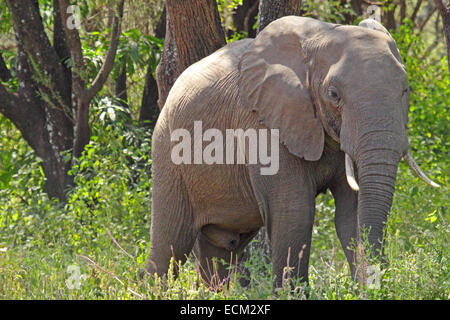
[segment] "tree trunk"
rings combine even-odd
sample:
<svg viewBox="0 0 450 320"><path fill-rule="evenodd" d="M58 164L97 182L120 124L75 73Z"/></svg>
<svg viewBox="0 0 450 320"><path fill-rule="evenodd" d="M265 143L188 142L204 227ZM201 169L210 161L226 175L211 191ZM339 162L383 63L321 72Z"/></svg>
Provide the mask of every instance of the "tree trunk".
<svg viewBox="0 0 450 320"><path fill-rule="evenodd" d="M356 18L357 16L347 11L344 11L342 12L344 19L343 23L349 25L353 24L353 22ZM346 0L340 0L339 3L340 8L344 8L348 3L350 1ZM353 2L352 0L352 4L353 6Z"/></svg>
<svg viewBox="0 0 450 320"><path fill-rule="evenodd" d="M78 34L75 29L68 32L66 28L68 0L53 0L53 45L49 41L40 13L38 0L6 0L12 19L17 46L17 59L16 75L19 86L17 92L12 93L0 82L0 112L14 124L29 145L42 160L42 166L46 180L46 191L50 198L55 197L62 201L66 200L66 192L73 182L72 176L67 175L72 163L65 160L66 155L78 156L89 141L88 108L90 101L104 84L112 68L120 30L119 23L120 19L115 17L111 43L105 62L90 88L86 88L78 73L83 59ZM72 70L66 66L65 60L70 57L72 61ZM123 10L123 0L119 4L119 16Z"/></svg>
<svg viewBox="0 0 450 320"><path fill-rule="evenodd" d="M383 23L384 26L390 31L396 30L395 12L397 7L395 4L391 10L384 10L384 13L382 17ZM389 6L391 6L393 2L393 0L387 0L386 3L386 7Z"/></svg>
<svg viewBox="0 0 450 320"><path fill-rule="evenodd" d="M362 16L363 12L362 8L363 0L340 0L339 4L340 8L343 8L349 3L350 3L351 9L355 12L353 13L349 12L342 9L341 9L344 17L344 19L343 23L345 24L352 25L357 17Z"/></svg>
<svg viewBox="0 0 450 320"><path fill-rule="evenodd" d="M247 33L247 38L254 38L256 35L256 29L253 29L253 25L257 22L257 16L258 12L259 0L244 0L242 5L237 7L233 14L233 22L235 29L236 27L236 32L243 32Z"/></svg>
<svg viewBox="0 0 450 320"><path fill-rule="evenodd" d="M258 26L257 33L261 32L268 24L275 20L284 16L291 15L300 15L301 11L301 7L302 1L300 0L260 0L259 7L259 13Z"/></svg>
<svg viewBox="0 0 450 320"><path fill-rule="evenodd" d="M225 34L220 22L220 18L216 1L214 0L195 0L191 1L173 0L166 0L166 8L167 12L166 17L167 22L166 27L166 34L163 52L160 62L156 71L159 95L158 103L161 110L166 100L169 92L173 84L177 78L187 67L212 53L226 44Z"/></svg>
<svg viewBox="0 0 450 320"><path fill-rule="evenodd" d="M450 72L450 2L447 2L447 6L445 8L443 1L441 0L434 0L434 2L436 6L439 11L442 18L443 24L444 33L446 38L447 48L447 56L449 72Z"/></svg>
<svg viewBox="0 0 450 320"><path fill-rule="evenodd" d="M361 16L363 13L363 9L362 7L364 0L351 0L351 6L352 8L355 12L357 16Z"/></svg>
<svg viewBox="0 0 450 320"><path fill-rule="evenodd" d="M139 122L153 129L155 125L160 112L158 104L158 98L159 96L157 83L153 75L154 70L152 65L153 64L149 63L147 69L146 78L144 88L139 116ZM166 8L164 8L155 30L155 37L161 39L165 37L166 31Z"/></svg>
<svg viewBox="0 0 450 320"><path fill-rule="evenodd" d="M406 0L401 0L399 1L400 7L400 19L399 24L402 25L405 18L406 18L406 14L407 8Z"/></svg>
<svg viewBox="0 0 450 320"><path fill-rule="evenodd" d="M410 18L414 26L416 23L416 21L417 15L419 11L422 4L423 0L418 0L414 8L413 13L412 13Z"/></svg>
<svg viewBox="0 0 450 320"><path fill-rule="evenodd" d="M139 122L153 129L159 116L160 110L158 106L158 87L155 79L153 76L151 67L149 64L147 71L144 89L143 95L139 117Z"/></svg>
<svg viewBox="0 0 450 320"><path fill-rule="evenodd" d="M165 39L163 47L163 51L161 55L161 58L156 70L156 78L158 90L158 104L160 111L163 107L166 99L170 90L177 78L181 73L179 70L178 61L178 54L176 45L173 33L173 26L170 20L169 14L166 10L166 28Z"/></svg>
<svg viewBox="0 0 450 320"><path fill-rule="evenodd" d="M46 191L50 197L56 197L61 200L65 200L65 190L71 182L71 178L67 175L70 165L64 159L63 153L71 149L73 141L73 124L71 116L71 87L67 80L70 72L61 61L64 50L60 40L59 26L55 24L54 46L51 45L45 32L39 10L37 1L7 1L13 22L17 45L17 75L19 86L18 92L14 94L10 93L5 87L1 87L0 102L0 112L12 121L27 142L42 160L42 166L46 179ZM59 10L55 10L55 15L59 15Z"/></svg>

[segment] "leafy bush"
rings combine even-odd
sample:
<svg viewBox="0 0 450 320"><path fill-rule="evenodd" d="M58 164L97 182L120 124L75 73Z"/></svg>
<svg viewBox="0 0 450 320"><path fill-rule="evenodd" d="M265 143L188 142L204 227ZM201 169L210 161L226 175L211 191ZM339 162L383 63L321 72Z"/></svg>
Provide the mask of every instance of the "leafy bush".
<svg viewBox="0 0 450 320"><path fill-rule="evenodd" d="M43 270L49 278L53 272L67 278L66 270L69 265L82 263L77 254L104 259L115 259L116 247L112 243L106 230L113 234L120 236L121 241L130 244L127 249L136 259L123 261L127 270L137 271L137 263L142 264L146 257L149 237L151 196L150 161L151 132L130 121L121 108L103 100L94 111L96 125L92 129L93 136L83 155L73 167L71 173L74 177L75 187L69 194L67 204L63 207L58 202L49 200L43 190L44 177L38 162L23 141L18 144L10 145L13 141L3 141L2 151L9 144L9 150L14 150L14 146L27 151L20 153L19 166L8 170L13 173L7 185L0 192L0 248L7 247L6 258L0 254L0 297L22 298L29 293L34 298L54 298L54 292L41 293L45 295L33 296L42 285L39 273ZM25 278L35 284L28 284L25 291L15 292L16 284L9 277L12 271L15 277ZM63 281L58 283L57 287L65 287ZM6 132L8 127L4 125L1 131ZM28 269L34 270L36 274L28 273ZM27 268L21 268L22 262Z"/></svg>

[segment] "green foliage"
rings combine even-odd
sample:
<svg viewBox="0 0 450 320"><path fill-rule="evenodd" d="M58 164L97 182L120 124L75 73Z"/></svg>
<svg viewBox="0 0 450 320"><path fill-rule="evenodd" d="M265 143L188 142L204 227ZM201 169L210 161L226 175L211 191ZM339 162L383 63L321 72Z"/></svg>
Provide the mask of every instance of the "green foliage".
<svg viewBox="0 0 450 320"><path fill-rule="evenodd" d="M227 43L231 43L231 42L244 39L248 37L247 31L246 33L245 31L239 32L236 31L232 33L231 36L227 37L226 39Z"/></svg>
<svg viewBox="0 0 450 320"><path fill-rule="evenodd" d="M448 125L450 118L449 114L450 88L450 79L448 74L447 59L445 56L436 61L430 56L430 52L426 52L426 48L424 44L424 40L412 32L412 22L407 20L400 28L398 32L394 33L393 35L401 52L409 52L403 55L411 89L409 121L409 135L411 138L411 146L414 152L418 152L421 158L429 162L436 158L441 161L448 158ZM441 170L438 175L443 175Z"/></svg>
<svg viewBox="0 0 450 320"><path fill-rule="evenodd" d="M117 228L122 231L138 238L148 233L149 228L145 227L148 222L149 199L151 186L150 173L151 162L150 157L150 133L136 124L127 122L126 109L115 105L104 98L94 111L94 117L99 119L92 131L91 143L85 148L83 155L72 168L71 173L74 177L76 188L71 192L65 209L75 215L83 229L83 235L95 233L107 227L111 228L111 224L117 224Z"/></svg>
<svg viewBox="0 0 450 320"><path fill-rule="evenodd" d="M238 7L243 5L243 0L218 0L218 9L221 19L221 21L225 28L226 39L227 43L246 38L248 36L246 32L237 32L232 19L233 11Z"/></svg>
<svg viewBox="0 0 450 320"><path fill-rule="evenodd" d="M119 45L117 52L116 61L120 62L116 66L122 66L125 62L127 65L127 75L133 75L137 68L146 68L148 65L155 74L156 67L159 62L162 50L164 40L155 37L150 35L143 36L138 29L131 29L121 34ZM120 68L116 67L117 71Z"/></svg>
<svg viewBox="0 0 450 320"><path fill-rule="evenodd" d="M238 7L243 5L243 0L220 0L218 1L217 2L218 6L218 10L221 15L223 15L226 10L232 10Z"/></svg>
<svg viewBox="0 0 450 320"><path fill-rule="evenodd" d="M102 264L107 261L107 267L120 257L106 230L117 236L122 243L128 243L125 247L136 259L125 259L119 264L127 270L121 270L121 276L135 278L139 265L143 264L146 258L149 237L151 182L149 174L151 163L150 159L151 133L134 123L130 122L122 109L109 102L102 101L94 110L93 116L97 125L92 128L92 137L82 156L73 167L71 173L74 177L76 186L69 195L67 204L63 207L57 202L49 200L43 190L44 176L37 160L16 132L10 135L2 141L0 150L10 150L12 155L2 154L13 158L1 172L11 172L12 177L2 175L2 188L0 192L0 248L7 247L6 256L0 255L0 296L14 298L24 297L39 298L73 297L82 298L102 298L104 294L96 286L101 285L94 274L86 265L83 272L92 272L87 284L93 286L93 292L72 295L63 283L69 276L66 271L69 265L84 265L84 261L77 255L82 254L90 257ZM18 279L27 279L25 288L15 282ZM10 127L2 122L2 133L7 133ZM43 290L39 293L47 281L52 291ZM24 263L25 269L19 266L14 263ZM9 271L14 273L13 278L9 278ZM27 253L24 257L24 249Z"/></svg>
<svg viewBox="0 0 450 320"><path fill-rule="evenodd" d="M12 23L12 19L8 9L7 5L5 1L1 1L3 2L0 2L0 34L10 32L11 27Z"/></svg>
<svg viewBox="0 0 450 320"><path fill-rule="evenodd" d="M17 61L17 56L16 56L14 51L12 50L5 50L1 52L4 60L8 69L11 74L11 78L6 82L2 83L12 92L17 92L19 86L16 74L16 70L11 66L15 66Z"/></svg>
<svg viewBox="0 0 450 320"><path fill-rule="evenodd" d="M306 11L305 16L315 17L317 18L336 23L344 23L345 19L345 15L352 15L357 16L356 12L352 8L350 2L346 2L343 6L340 0L326 1L320 1L308 0L303 2L303 6Z"/></svg>

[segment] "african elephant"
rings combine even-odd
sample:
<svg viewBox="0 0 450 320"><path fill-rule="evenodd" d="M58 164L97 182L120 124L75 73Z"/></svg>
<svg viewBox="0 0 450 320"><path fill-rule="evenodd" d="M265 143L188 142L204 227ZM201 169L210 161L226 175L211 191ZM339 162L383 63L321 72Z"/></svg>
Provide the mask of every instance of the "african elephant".
<svg viewBox="0 0 450 320"><path fill-rule="evenodd" d="M210 264L213 257L233 262L262 226L266 227L272 250L274 286L281 286L284 267L288 264L302 280L307 280L312 230L315 211L315 197L329 188L335 200L335 227L352 272L355 277L355 252L349 247L353 238L360 243L362 232L366 233L373 251L382 256L383 229L391 206L399 161L404 156L422 178L433 184L416 166L409 154L406 131L409 103L409 89L406 72L394 40L382 26L373 20L365 20L358 26L344 26L302 17L288 16L272 22L255 38L233 42L191 66L179 77L171 90L157 122L152 141L153 176L150 261L146 269L152 274L164 275L167 271L171 257L183 262L194 247L204 280L211 282L215 275L224 278L228 270L220 264L215 271ZM266 163L250 163L251 151L245 151L245 163L235 163L174 161L173 151L181 139L178 129L193 137L199 129L194 122L202 123L201 133L211 129L224 133L229 129L256 130L270 129L269 137L280 139L268 149L278 152L278 166L276 174L262 174L260 170ZM183 159L190 159L214 137L217 141L217 134L199 140L189 140L190 151L183 150ZM243 138L250 144L249 135ZM232 156L238 152L233 146Z"/></svg>

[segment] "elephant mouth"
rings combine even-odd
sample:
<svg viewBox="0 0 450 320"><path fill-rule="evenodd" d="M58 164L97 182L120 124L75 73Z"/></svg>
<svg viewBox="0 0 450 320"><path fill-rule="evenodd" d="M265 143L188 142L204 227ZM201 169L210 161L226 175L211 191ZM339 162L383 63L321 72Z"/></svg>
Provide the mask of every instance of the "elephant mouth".
<svg viewBox="0 0 450 320"><path fill-rule="evenodd" d="M411 155L407 152L403 157L403 158L418 177L428 185L434 188L440 188L440 185L436 183L427 176L419 167ZM354 167L354 163L350 156L345 152L345 170L347 181L351 189L355 191L359 191L359 187L355 173Z"/></svg>

